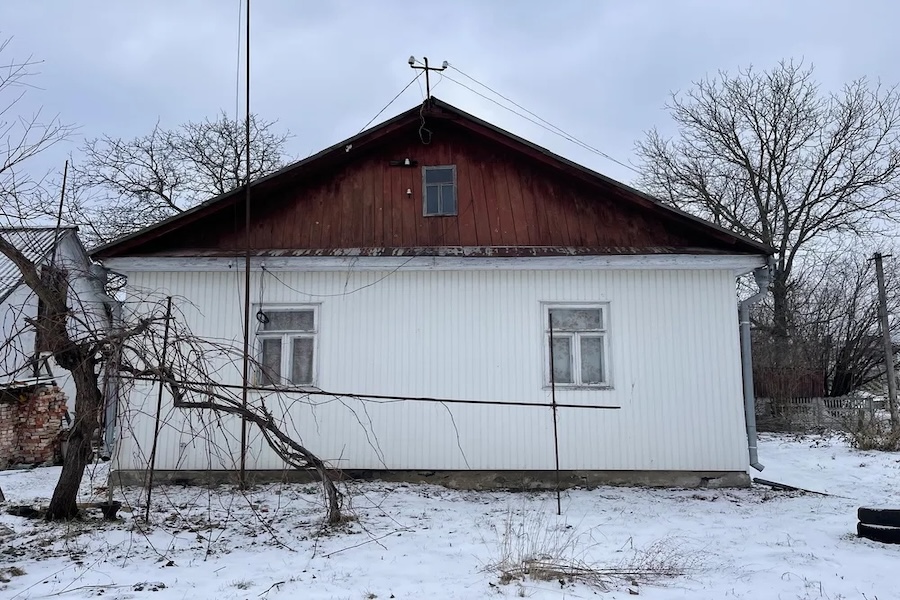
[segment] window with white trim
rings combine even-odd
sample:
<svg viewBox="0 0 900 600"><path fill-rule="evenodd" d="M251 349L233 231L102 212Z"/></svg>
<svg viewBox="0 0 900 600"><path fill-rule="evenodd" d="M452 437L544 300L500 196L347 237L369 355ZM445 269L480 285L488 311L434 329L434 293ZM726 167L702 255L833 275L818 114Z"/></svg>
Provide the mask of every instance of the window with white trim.
<svg viewBox="0 0 900 600"><path fill-rule="evenodd" d="M423 185L424 193L423 204L424 216L452 216L457 214L456 179L456 166L429 166L423 167Z"/></svg>
<svg viewBox="0 0 900 600"><path fill-rule="evenodd" d="M549 350L545 351L547 363L545 372L547 385L578 387L606 387L610 385L608 353L608 308L604 303L594 305L546 305L545 320L545 349L552 348L552 356ZM552 345L550 339L551 333L552 322ZM553 378L551 379L551 361Z"/></svg>
<svg viewBox="0 0 900 600"><path fill-rule="evenodd" d="M315 357L317 326L317 309L313 306L292 308L270 308L260 309L256 315L258 323L257 334L257 343L259 366L259 384L264 385L312 385L315 380Z"/></svg>

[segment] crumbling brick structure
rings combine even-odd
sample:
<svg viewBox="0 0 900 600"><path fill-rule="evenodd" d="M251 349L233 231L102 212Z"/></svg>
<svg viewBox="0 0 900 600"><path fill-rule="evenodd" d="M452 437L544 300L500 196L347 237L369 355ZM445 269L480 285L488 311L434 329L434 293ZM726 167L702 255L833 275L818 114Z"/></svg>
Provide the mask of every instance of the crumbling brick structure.
<svg viewBox="0 0 900 600"><path fill-rule="evenodd" d="M34 386L25 388L0 390L0 469L18 465L44 464L51 462L58 456L66 409L66 396L57 386Z"/></svg>

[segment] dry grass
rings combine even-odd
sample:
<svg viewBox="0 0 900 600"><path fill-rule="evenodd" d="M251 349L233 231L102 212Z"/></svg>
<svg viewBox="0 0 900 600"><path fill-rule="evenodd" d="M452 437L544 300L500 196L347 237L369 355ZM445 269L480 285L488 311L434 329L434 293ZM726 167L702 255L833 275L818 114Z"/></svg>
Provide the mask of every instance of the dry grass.
<svg viewBox="0 0 900 600"><path fill-rule="evenodd" d="M900 429L893 431L889 419L877 414L873 415L865 411L861 411L856 415L843 421L843 434L851 447L861 450L892 451L900 451Z"/></svg>
<svg viewBox="0 0 900 600"><path fill-rule="evenodd" d="M542 581L558 581L561 585L578 582L607 592L615 584L639 585L685 575L700 568L699 553L687 551L673 540L661 540L641 550L632 549L624 559L612 564L604 564L593 557L600 549L591 532L580 532L573 526L559 522L542 512L524 512L517 514L509 509L502 526L497 529L496 554L485 570L496 573L501 584L527 580Z"/></svg>

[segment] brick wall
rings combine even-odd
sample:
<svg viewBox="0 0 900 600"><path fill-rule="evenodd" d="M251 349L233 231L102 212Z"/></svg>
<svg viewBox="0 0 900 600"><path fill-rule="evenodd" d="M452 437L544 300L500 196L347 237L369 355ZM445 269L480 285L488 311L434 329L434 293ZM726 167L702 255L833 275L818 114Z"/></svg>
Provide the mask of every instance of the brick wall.
<svg viewBox="0 0 900 600"><path fill-rule="evenodd" d="M54 460L58 450L66 407L66 395L56 386L44 386L16 391L6 391L0 400L0 469L16 465L25 465L46 463Z"/></svg>

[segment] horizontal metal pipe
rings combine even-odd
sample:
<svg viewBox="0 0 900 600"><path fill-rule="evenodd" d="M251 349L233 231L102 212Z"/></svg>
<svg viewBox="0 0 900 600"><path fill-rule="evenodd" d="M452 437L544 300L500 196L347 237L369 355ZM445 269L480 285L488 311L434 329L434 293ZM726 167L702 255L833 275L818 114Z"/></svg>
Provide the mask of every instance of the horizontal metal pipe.
<svg viewBox="0 0 900 600"><path fill-rule="evenodd" d="M247 390L254 391L299 395L320 396L328 396L338 398L350 398L363 400L398 401L430 402L448 404L477 404L501 406L515 406L553 408L553 403L536 403L516 401L476 400L428 397L424 396L405 396L331 392L323 390L306 390L259 386L248 386ZM203 393L203 389L196 389L200 386L206 387L241 390L242 385L222 384L210 384L206 382L178 381L177 385L190 388L192 392ZM619 410L619 406L603 406L557 403L556 407L569 408L611 410ZM158 382L158 378L142 377L123 375L122 379L129 379L137 381Z"/></svg>

